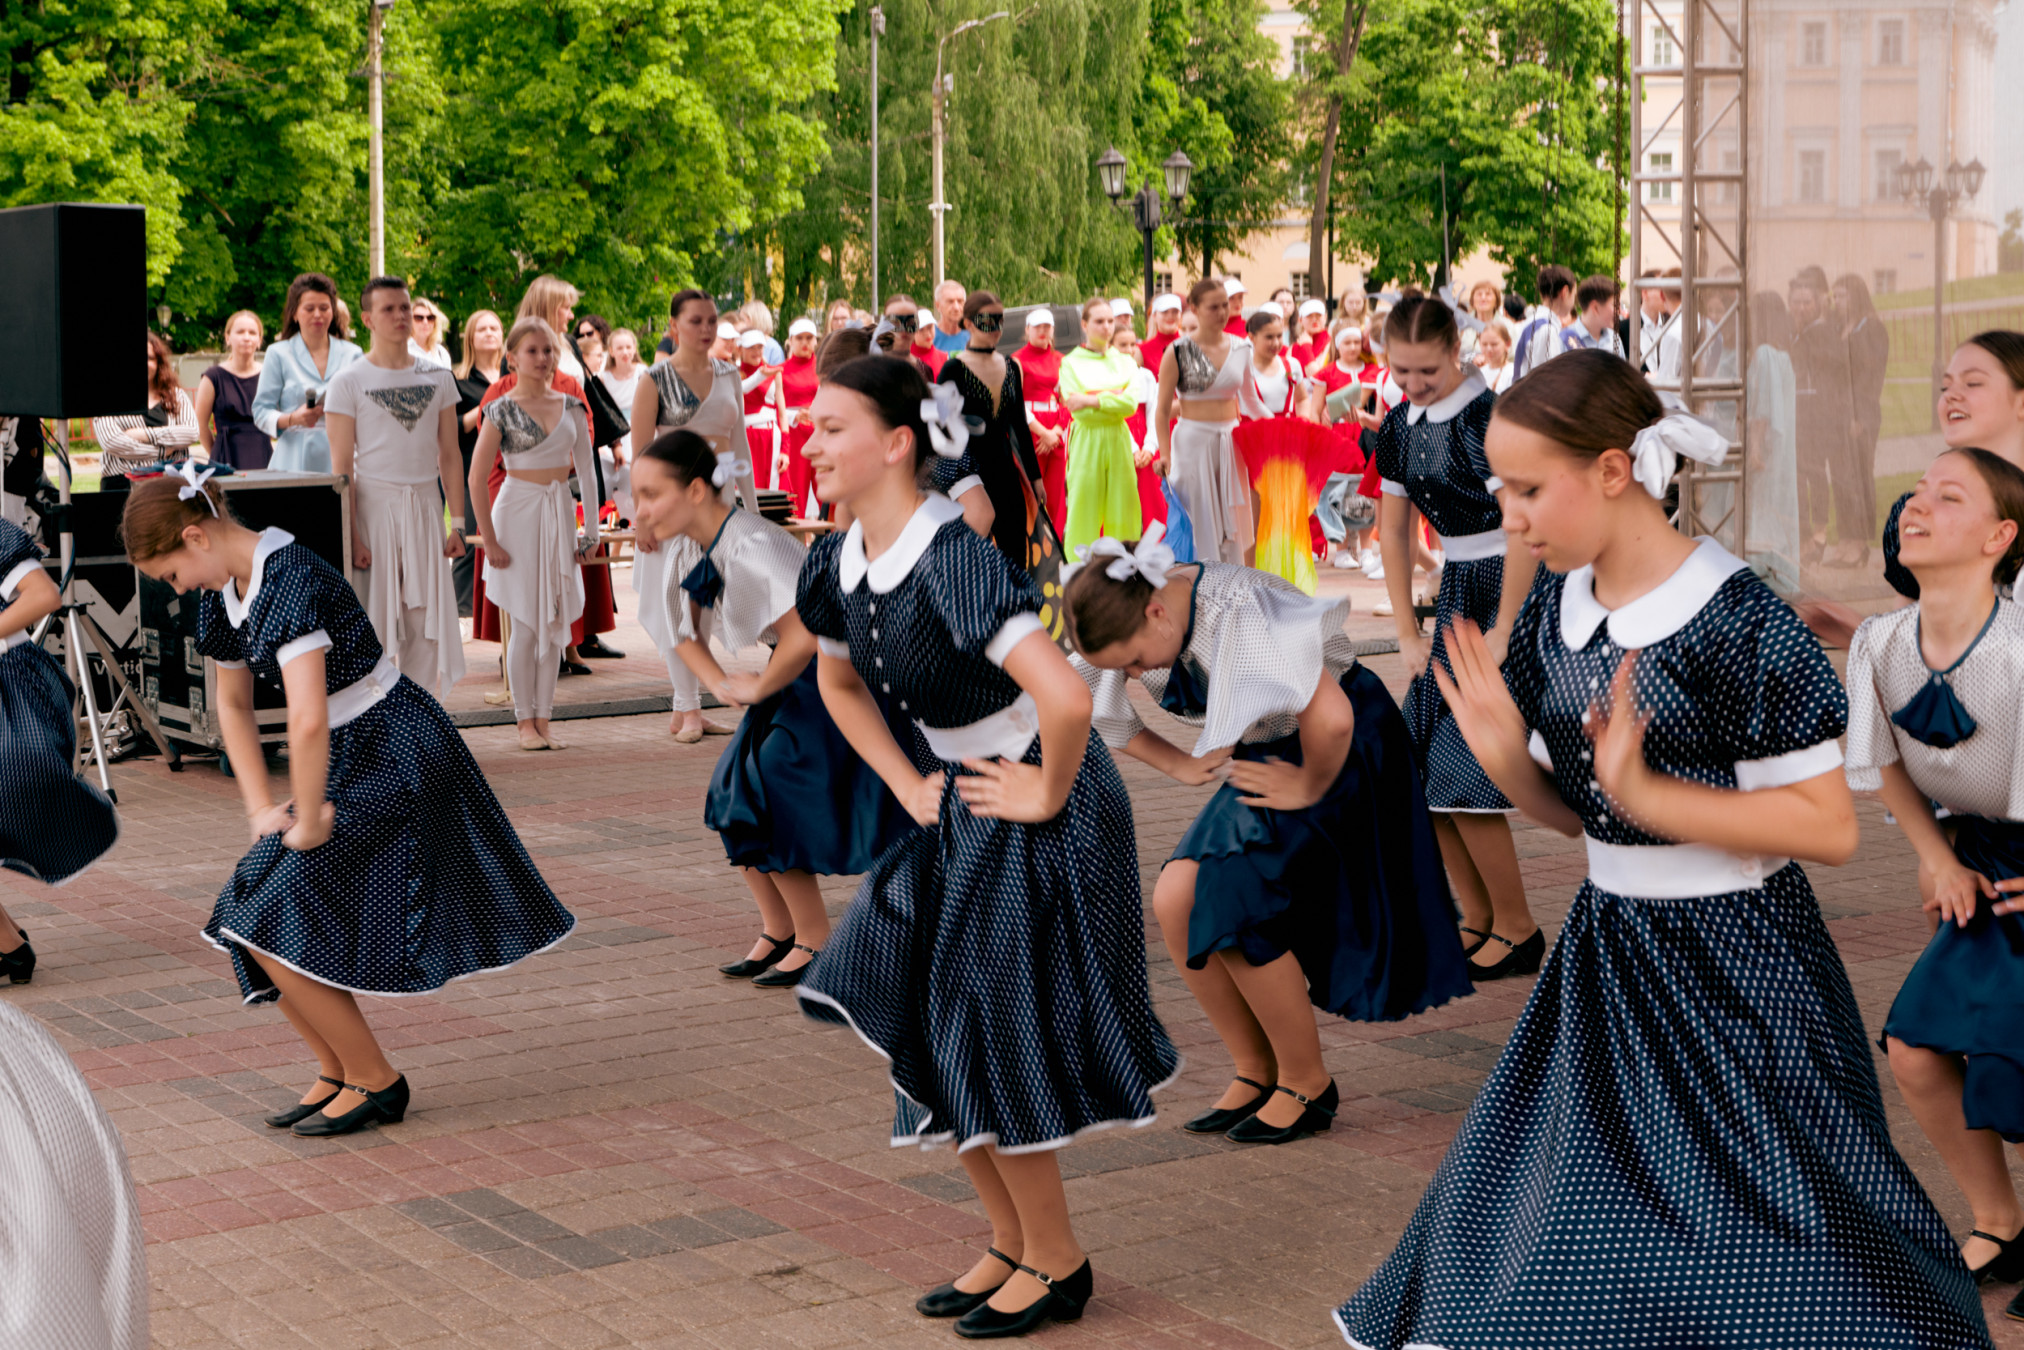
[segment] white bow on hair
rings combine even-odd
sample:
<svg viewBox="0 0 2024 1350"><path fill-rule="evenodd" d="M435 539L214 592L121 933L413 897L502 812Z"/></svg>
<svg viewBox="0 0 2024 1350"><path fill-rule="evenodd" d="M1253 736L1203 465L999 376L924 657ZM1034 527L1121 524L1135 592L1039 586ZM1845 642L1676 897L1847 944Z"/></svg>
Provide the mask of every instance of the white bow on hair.
<svg viewBox="0 0 2024 1350"><path fill-rule="evenodd" d="M1086 565L1103 558L1112 559L1105 567L1106 574L1114 580L1126 581L1134 574L1141 576L1155 589L1165 586L1170 570L1178 564L1174 550L1162 543L1166 524L1155 520L1146 526L1144 536L1132 547L1113 537L1105 536L1077 549L1078 560L1062 567L1061 577L1064 584Z"/></svg>
<svg viewBox="0 0 2024 1350"><path fill-rule="evenodd" d="M219 515L217 506L205 490L205 485L215 475L216 469L208 466L200 471L195 461L186 460L172 470L186 484L178 490L179 501L200 497L215 517Z"/></svg>
<svg viewBox="0 0 2024 1350"><path fill-rule="evenodd" d="M1675 408L1667 412L1660 420L1637 433L1630 447L1634 476L1652 497L1662 499L1682 456L1705 465L1719 465L1728 454L1729 442L1720 432L1682 409Z"/></svg>
<svg viewBox="0 0 2024 1350"><path fill-rule="evenodd" d="M971 432L964 414L962 393L953 384L938 384L931 386L931 396L921 401L920 416L929 433L933 452L941 458L956 459L964 455Z"/></svg>
<svg viewBox="0 0 2024 1350"><path fill-rule="evenodd" d="M753 476L753 465L749 458L740 458L733 452L718 452L716 456L716 467L712 474L712 485L720 489L734 478L748 478Z"/></svg>

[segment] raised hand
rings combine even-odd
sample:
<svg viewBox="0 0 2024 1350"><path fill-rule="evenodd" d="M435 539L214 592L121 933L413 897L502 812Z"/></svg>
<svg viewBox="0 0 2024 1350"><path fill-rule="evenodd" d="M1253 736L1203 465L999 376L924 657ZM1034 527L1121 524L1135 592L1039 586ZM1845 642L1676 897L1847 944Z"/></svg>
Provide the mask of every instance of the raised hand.
<svg viewBox="0 0 2024 1350"><path fill-rule="evenodd" d="M1494 762L1515 763L1518 758L1528 758L1526 724L1501 675L1499 657L1474 621L1458 618L1446 629L1446 648L1451 674L1436 663L1430 668L1455 723L1474 754L1487 768Z"/></svg>
<svg viewBox="0 0 2024 1350"><path fill-rule="evenodd" d="M1604 791L1625 814L1636 817L1646 789L1654 777L1643 757L1643 742L1653 714L1637 708L1632 685L1639 653L1627 650L1613 677L1607 699L1598 699L1585 716L1584 728L1594 747L1594 776Z"/></svg>

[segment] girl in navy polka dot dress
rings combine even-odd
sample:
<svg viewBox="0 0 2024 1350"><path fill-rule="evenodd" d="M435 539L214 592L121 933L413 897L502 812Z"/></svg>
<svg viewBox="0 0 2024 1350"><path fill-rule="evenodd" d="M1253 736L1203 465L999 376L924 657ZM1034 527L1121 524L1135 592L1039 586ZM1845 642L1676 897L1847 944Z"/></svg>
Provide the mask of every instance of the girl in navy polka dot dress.
<svg viewBox="0 0 2024 1350"><path fill-rule="evenodd" d="M1478 981L1536 973L1544 954L1545 938L1529 911L1506 813L1512 805L1477 763L1442 699L1435 673L1447 666L1446 633L1453 622L1463 618L1485 630L1492 652L1501 652L1536 571L1536 561L1506 538L1482 441L1496 400L1472 366L1465 375L1459 359L1460 338L1453 311L1437 298L1409 297L1395 307L1385 323L1392 372L1408 399L1378 420L1365 413L1381 487L1381 542L1402 659L1413 676L1403 706L1450 882L1459 901L1473 979ZM1440 536L1444 554L1431 639L1422 635L1412 605L1410 544L1417 531L1416 515L1423 515Z"/></svg>
<svg viewBox="0 0 2024 1350"><path fill-rule="evenodd" d="M73 713L74 688L60 665L30 638L30 630L60 606L59 588L42 566L43 552L21 528L0 520L0 629L0 791L9 807L0 825L0 866L56 885L77 876L113 846L119 831L113 804L99 788L74 772L76 724ZM31 981L37 958L23 929L0 907L0 974L21 985Z"/></svg>
<svg viewBox="0 0 2024 1350"><path fill-rule="evenodd" d="M1669 415L1636 370L1606 352L1558 356L1502 397L1488 437L1489 460L1504 482L1505 524L1552 572L1517 616L1501 678L1479 631L1457 622L1442 691L1485 770L1522 810L1566 834L1585 834L1590 868L1532 996L1396 1250L1336 1316L1352 1346L1778 1350L1952 1350L1990 1345L1979 1298L1941 1218L1891 1143L1869 1048L1848 979L1796 857L1837 866L1854 852L1858 831L1837 740L1847 721L1845 693L1820 648L1789 608L1719 544L1674 533L1660 501L1680 454L1719 462L1725 438L1682 414Z"/></svg>
<svg viewBox="0 0 2024 1350"><path fill-rule="evenodd" d="M801 573L796 609L818 643L818 682L838 726L920 825L882 855L797 991L811 1016L847 1023L887 1060L897 1096L894 1144L954 1144L992 1224L995 1246L968 1271L919 1301L924 1316L959 1317L957 1332L975 1338L1021 1334L1047 1320L1079 1317L1092 1291L1091 1269L1071 1228L1055 1150L1094 1130L1152 1123L1151 1094L1178 1072L1179 1058L1150 1007L1132 810L1114 763L1092 734L1090 693L1044 630L1033 593L996 547L964 524L959 507L919 486L928 453L960 454L964 423L943 415L913 365L872 355L842 366L816 395L808 454L822 500L850 506L855 523L815 544Z"/></svg>
<svg viewBox="0 0 2024 1350"><path fill-rule="evenodd" d="M793 987L828 938L830 923L814 876L864 873L891 842L913 825L881 781L853 752L823 705L814 663L816 642L794 609L797 580L807 552L791 534L754 513L726 504L719 493L734 473L735 455L716 452L699 434L681 428L661 435L636 458L632 480L638 527L665 544L686 537L702 554L673 592L683 612L665 616L679 658L724 704L748 708L710 778L704 823L720 834L731 863L741 867L761 911L762 939L754 953L719 970L766 987ZM718 637L733 651L763 644L772 650L766 665L758 674L726 675L685 613L689 602L712 614Z"/></svg>
<svg viewBox="0 0 2024 1350"><path fill-rule="evenodd" d="M435 699L391 665L343 574L277 528L256 534L234 519L219 488L168 475L134 487L122 522L127 549L140 571L185 593L200 591L197 648L217 663L220 726L246 808L252 845L219 896L204 936L231 956L246 1002L275 1001L320 1062L319 1079L295 1108L267 1120L300 1135L335 1135L404 1117L409 1085L388 1063L353 995L421 995L467 975L511 965L566 938L575 923L539 875L454 726ZM291 799L275 802L252 708L255 677L281 687L287 700Z"/></svg>
<svg viewBox="0 0 2024 1350"><path fill-rule="evenodd" d="M1358 663L1343 630L1347 601L1310 598L1282 578L1228 563L1176 566L1156 521L1136 549L1105 539L1088 548L1065 593L1069 630L1094 699L1096 728L1106 744L1192 786L1228 779L1196 818L1161 872L1152 901L1170 952L1236 1062L1237 1076L1215 1106L1183 1127L1244 1142L1281 1143L1330 1126L1340 1095L1324 1067L1313 1006L1357 1020L1395 1021L1471 992L1450 898L1404 723L1383 683ZM1185 750L1145 727L1125 692L1128 678L1138 677L1161 706L1202 734Z"/></svg>

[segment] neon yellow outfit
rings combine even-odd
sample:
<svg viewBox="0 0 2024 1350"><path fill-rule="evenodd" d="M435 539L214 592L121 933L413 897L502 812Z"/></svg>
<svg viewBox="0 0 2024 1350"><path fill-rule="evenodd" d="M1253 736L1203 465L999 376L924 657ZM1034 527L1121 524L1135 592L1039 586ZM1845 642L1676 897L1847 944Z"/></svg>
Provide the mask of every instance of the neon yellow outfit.
<svg viewBox="0 0 2024 1350"><path fill-rule="evenodd" d="M1066 468L1067 518L1063 541L1069 553L1103 535L1133 542L1142 536L1142 521L1131 435L1125 423L1139 405L1131 390L1138 363L1112 349L1100 355L1080 346L1062 359L1057 390L1062 394L1099 395L1099 405L1074 412Z"/></svg>

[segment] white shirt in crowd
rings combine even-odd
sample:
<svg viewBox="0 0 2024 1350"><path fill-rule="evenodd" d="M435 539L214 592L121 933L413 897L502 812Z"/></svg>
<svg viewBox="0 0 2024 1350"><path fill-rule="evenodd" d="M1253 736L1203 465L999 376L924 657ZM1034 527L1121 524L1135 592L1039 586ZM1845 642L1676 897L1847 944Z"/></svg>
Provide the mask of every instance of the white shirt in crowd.
<svg viewBox="0 0 2024 1350"><path fill-rule="evenodd" d="M418 364L391 370L360 360L342 370L330 383L326 401L329 413L352 417L356 422L354 470L361 477L387 483L416 484L436 482L440 472L438 432L442 409L457 407L455 379L448 368Z"/></svg>

